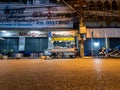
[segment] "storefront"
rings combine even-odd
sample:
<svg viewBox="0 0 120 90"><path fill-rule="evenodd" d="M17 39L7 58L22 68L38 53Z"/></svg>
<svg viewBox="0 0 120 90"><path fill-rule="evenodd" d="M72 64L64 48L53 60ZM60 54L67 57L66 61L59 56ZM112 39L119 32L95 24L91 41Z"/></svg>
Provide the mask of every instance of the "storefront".
<svg viewBox="0 0 120 90"><path fill-rule="evenodd" d="M68 31L51 31L50 35L48 41L49 39L49 44L48 42L49 46L48 51L52 53L50 54L54 57L52 58L66 58L75 57L76 50L75 52L76 47L76 43L77 39L76 41L77 35L77 31L75 30L70 30ZM46 49L46 55L49 54L49 52L48 54Z"/></svg>
<svg viewBox="0 0 120 90"><path fill-rule="evenodd" d="M86 36L87 38L84 44L85 48L85 55L87 56L91 56L93 54L94 56L98 56L99 50L104 47L105 48L108 50L114 49L113 50L118 48L119 46L120 48L120 28L87 28L87 34Z"/></svg>
<svg viewBox="0 0 120 90"><path fill-rule="evenodd" d="M51 31L51 36L49 37L50 39L51 44L52 42L52 47L49 48L52 48L58 47L61 48L72 48L75 44L75 38L77 35L76 36L77 32L75 30L71 30L69 31Z"/></svg>
<svg viewBox="0 0 120 90"><path fill-rule="evenodd" d="M40 31L26 31L28 30L24 31L20 30L21 31L17 30L15 30L11 31L13 30L9 31L3 30L1 32L1 37L5 39L4 40L0 40L0 45L1 45L0 49L2 54L3 52L6 53L10 52L12 49L14 53L23 52L23 51L26 52L35 52L39 51L39 52L43 51L43 50L48 48L48 38L47 31L42 32Z"/></svg>
<svg viewBox="0 0 120 90"><path fill-rule="evenodd" d="M8 31L2 30L1 33L1 37L5 40L0 40L0 45L1 45L0 49L2 54L7 54L9 52L13 51L15 53L23 52L30 53L34 53L38 52L40 53L45 51L43 50L51 49L54 53L54 51L59 52L74 52L74 49L76 45L76 38L77 38L76 36L77 32L76 30L62 31L26 31L28 30L24 31L20 30L19 32L19 30L15 31L16 30L12 31Z"/></svg>
<svg viewBox="0 0 120 90"><path fill-rule="evenodd" d="M59 6L55 5L51 6L45 6L41 7L37 6L37 8L35 5L31 6L28 5L24 6L19 4L19 6L18 8L17 4L4 5L4 3L1 7L2 10L3 8L3 12L0 12L0 38L1 36L0 45L0 53L9 53L7 52L12 51L15 53L23 52L23 51L31 53L36 52L44 52L44 50L48 49L63 48L67 50L69 48L73 48L76 44L77 32L78 31L73 29L73 20L71 14L72 16L73 11L71 11L68 7L64 6Z"/></svg>

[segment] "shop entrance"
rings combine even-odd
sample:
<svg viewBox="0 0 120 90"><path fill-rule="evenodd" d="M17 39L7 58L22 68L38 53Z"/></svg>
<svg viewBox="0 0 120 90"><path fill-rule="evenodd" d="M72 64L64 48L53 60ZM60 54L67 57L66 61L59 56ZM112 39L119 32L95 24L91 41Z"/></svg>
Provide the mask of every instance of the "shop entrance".
<svg viewBox="0 0 120 90"><path fill-rule="evenodd" d="M76 31L74 30L70 30L72 31L49 31L48 38L48 49L45 50L44 55L49 57L52 58L72 58L76 56L77 49L75 48L77 48L76 41L76 36L77 38Z"/></svg>
<svg viewBox="0 0 120 90"><path fill-rule="evenodd" d="M5 55L7 55L9 57L16 57L16 54L20 53L20 55L21 53L23 57L31 57L31 55L34 55L35 58L38 58L40 55L40 53L44 53L44 50L48 48L48 38L46 37L25 37L25 43L21 43L25 45L22 46L25 46L24 50L19 50L20 43L19 40L20 37L4 37L4 40L0 40L0 54Z"/></svg>
<svg viewBox="0 0 120 90"><path fill-rule="evenodd" d="M25 46L25 50L27 51L34 52L39 51L43 51L48 48L48 38L46 37L26 37Z"/></svg>

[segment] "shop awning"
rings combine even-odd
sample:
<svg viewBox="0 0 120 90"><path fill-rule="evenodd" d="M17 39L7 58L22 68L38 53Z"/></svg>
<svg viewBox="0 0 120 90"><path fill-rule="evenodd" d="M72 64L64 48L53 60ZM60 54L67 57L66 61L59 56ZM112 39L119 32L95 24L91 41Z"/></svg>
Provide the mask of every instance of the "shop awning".
<svg viewBox="0 0 120 90"><path fill-rule="evenodd" d="M87 36L86 34L87 38L95 37L93 38L103 38L108 37L113 38L113 37L117 38L120 37L120 28L87 28Z"/></svg>

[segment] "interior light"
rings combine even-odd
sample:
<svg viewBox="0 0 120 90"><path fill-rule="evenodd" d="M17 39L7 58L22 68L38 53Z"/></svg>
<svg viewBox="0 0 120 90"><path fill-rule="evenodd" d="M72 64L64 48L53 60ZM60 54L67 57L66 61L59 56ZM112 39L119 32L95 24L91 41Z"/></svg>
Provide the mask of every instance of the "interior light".
<svg viewBox="0 0 120 90"><path fill-rule="evenodd" d="M3 33L4 33L8 32L5 30L0 31Z"/></svg>
<svg viewBox="0 0 120 90"><path fill-rule="evenodd" d="M30 31L30 33L40 33L40 31Z"/></svg>
<svg viewBox="0 0 120 90"><path fill-rule="evenodd" d="M94 42L94 46L97 47L99 46L99 42Z"/></svg>
<svg viewBox="0 0 120 90"><path fill-rule="evenodd" d="M6 40L4 38L0 37L0 40Z"/></svg>
<svg viewBox="0 0 120 90"><path fill-rule="evenodd" d="M7 32L8 33L4 33L4 36L11 36L11 33Z"/></svg>

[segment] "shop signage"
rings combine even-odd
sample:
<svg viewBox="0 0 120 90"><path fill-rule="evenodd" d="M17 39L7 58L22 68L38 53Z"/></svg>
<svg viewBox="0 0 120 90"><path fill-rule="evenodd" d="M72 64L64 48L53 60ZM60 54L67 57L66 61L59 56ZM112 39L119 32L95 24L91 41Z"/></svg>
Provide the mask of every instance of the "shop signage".
<svg viewBox="0 0 120 90"><path fill-rule="evenodd" d="M23 31L19 32L15 31L8 31L10 32L0 33L0 37L47 37L48 35L48 33L46 32L34 32L36 31L31 32L27 32Z"/></svg>
<svg viewBox="0 0 120 90"><path fill-rule="evenodd" d="M45 13L39 12L34 12L33 15L33 17L41 17L50 19L51 18L57 18L64 17L62 18L67 17L71 17L75 14L71 13L58 13L54 12L56 13L52 12Z"/></svg>
<svg viewBox="0 0 120 90"><path fill-rule="evenodd" d="M65 36L69 37L72 36L76 36L76 32L74 31L52 31L51 33L53 38L54 37L67 37Z"/></svg>
<svg viewBox="0 0 120 90"><path fill-rule="evenodd" d="M19 32L18 35L20 36L33 37L47 37L47 35L48 37L47 32L41 32L43 33L39 32Z"/></svg>
<svg viewBox="0 0 120 90"><path fill-rule="evenodd" d="M51 41L74 41L76 39L73 37L56 37L51 39L53 40Z"/></svg>
<svg viewBox="0 0 120 90"><path fill-rule="evenodd" d="M0 28L73 28L73 22L69 19L63 20L65 19L61 20L59 19L57 20L0 20Z"/></svg>
<svg viewBox="0 0 120 90"><path fill-rule="evenodd" d="M26 8L14 8L10 9L9 7L6 7L4 13L7 15L19 14L23 14L25 9Z"/></svg>
<svg viewBox="0 0 120 90"><path fill-rule="evenodd" d="M0 12L0 28L73 28L73 21L71 16L73 12L67 7L57 6L44 7L44 5L42 8L37 6L38 7L34 6L20 6L20 8L16 6L10 6L10 5L8 6L2 5L1 10L2 8L4 12Z"/></svg>

